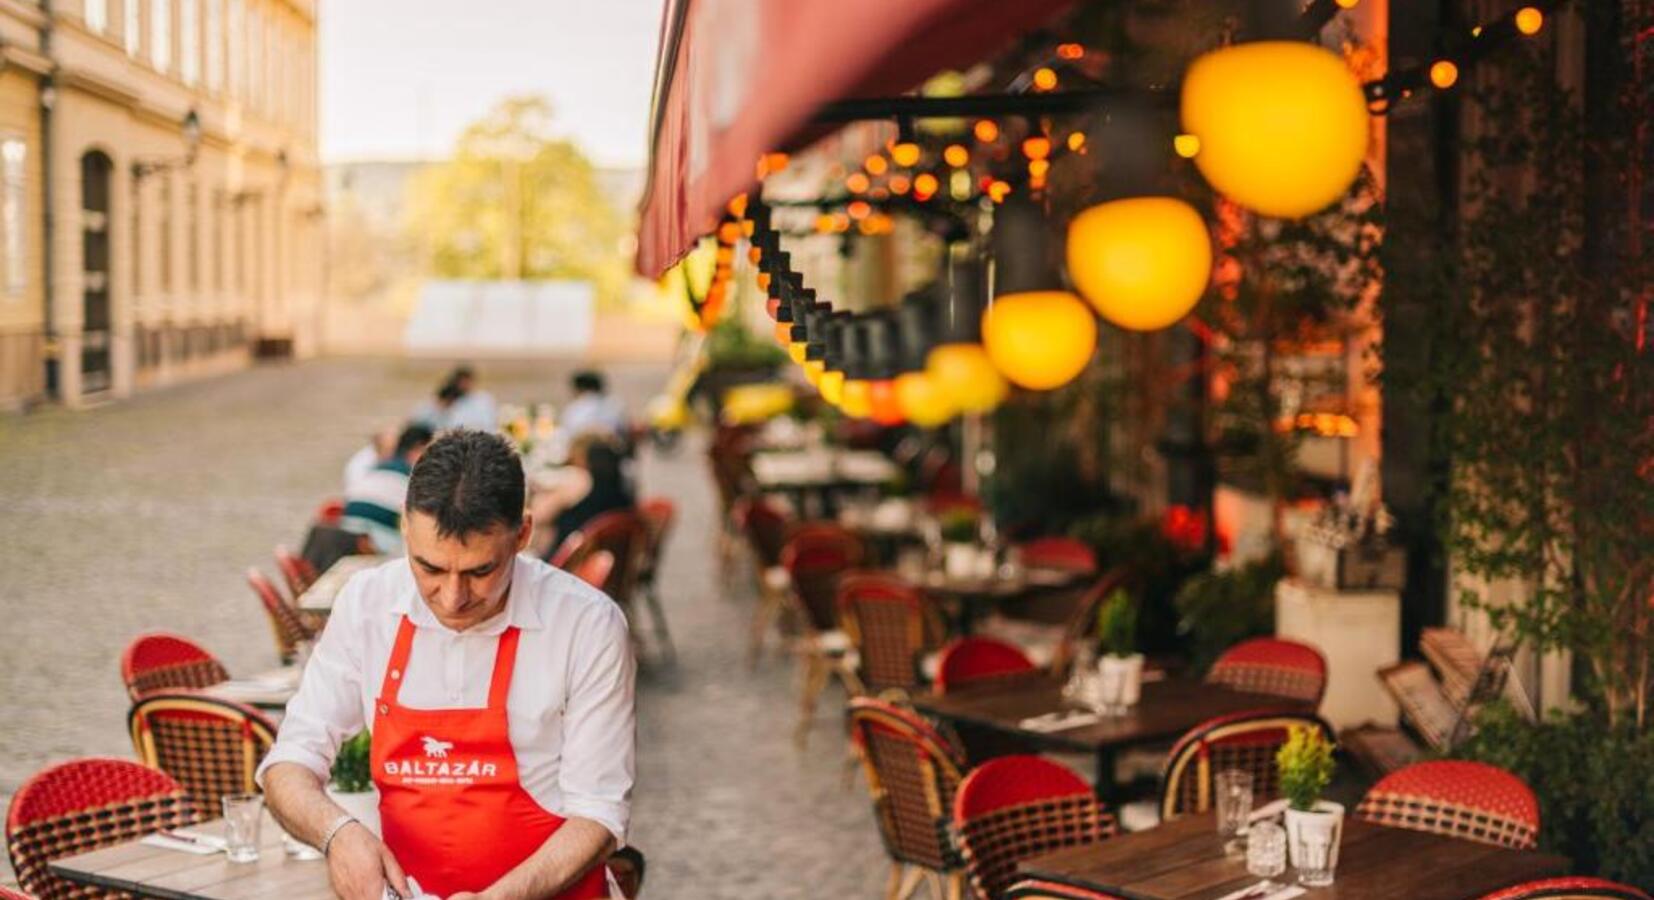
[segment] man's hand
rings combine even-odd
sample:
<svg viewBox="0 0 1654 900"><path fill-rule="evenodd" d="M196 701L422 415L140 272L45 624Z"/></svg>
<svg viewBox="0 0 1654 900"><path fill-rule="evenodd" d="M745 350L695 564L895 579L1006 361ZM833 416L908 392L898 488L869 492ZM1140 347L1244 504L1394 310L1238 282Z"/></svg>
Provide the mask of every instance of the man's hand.
<svg viewBox="0 0 1654 900"><path fill-rule="evenodd" d="M400 866L388 848L364 825L354 822L346 825L335 835L327 856L330 880L334 893L343 900L382 900L386 883L403 898L411 897L413 893Z"/></svg>

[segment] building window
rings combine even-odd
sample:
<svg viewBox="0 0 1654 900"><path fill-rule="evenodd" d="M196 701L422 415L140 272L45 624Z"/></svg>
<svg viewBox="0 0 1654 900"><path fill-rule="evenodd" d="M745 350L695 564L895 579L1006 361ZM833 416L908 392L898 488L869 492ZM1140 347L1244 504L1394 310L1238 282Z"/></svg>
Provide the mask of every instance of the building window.
<svg viewBox="0 0 1654 900"><path fill-rule="evenodd" d="M142 0L124 0L123 31L125 47L128 54L135 57L140 53L142 28Z"/></svg>
<svg viewBox="0 0 1654 900"><path fill-rule="evenodd" d="M170 70L172 51L172 32L171 10L172 0L152 0L150 7L151 38L150 45L150 55L153 66L158 70L164 72Z"/></svg>
<svg viewBox="0 0 1654 900"><path fill-rule="evenodd" d="M221 89L224 83L224 25L223 0L206 0L205 25L206 30L205 75L206 86L211 90L216 91Z"/></svg>
<svg viewBox="0 0 1654 900"><path fill-rule="evenodd" d="M180 0L180 38L181 46L180 63L181 77L186 84L194 85L200 80L200 53L201 45L200 22L200 0Z"/></svg>
<svg viewBox="0 0 1654 900"><path fill-rule="evenodd" d="M24 205L27 187L25 167L27 156L27 145L22 139L10 138L0 143L0 227L3 231L3 245L5 286L7 295L16 296L23 294L27 287L28 268L25 252Z"/></svg>
<svg viewBox="0 0 1654 900"><path fill-rule="evenodd" d="M88 29L96 33L103 33L107 31L108 25L108 0L84 0L85 4L84 11L84 22Z"/></svg>

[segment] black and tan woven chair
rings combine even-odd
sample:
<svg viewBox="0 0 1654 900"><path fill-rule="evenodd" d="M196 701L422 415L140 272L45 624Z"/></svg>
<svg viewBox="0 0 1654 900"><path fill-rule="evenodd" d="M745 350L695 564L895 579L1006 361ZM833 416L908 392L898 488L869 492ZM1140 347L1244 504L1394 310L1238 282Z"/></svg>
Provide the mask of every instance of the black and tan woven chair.
<svg viewBox="0 0 1654 900"><path fill-rule="evenodd" d="M134 704L128 715L129 731L140 762L172 775L191 795L204 817L216 817L223 795L255 792L254 774L258 765L275 741L275 726L258 711L241 703L184 692L162 692L148 695Z"/></svg>
<svg viewBox="0 0 1654 900"><path fill-rule="evenodd" d="M1017 879L1017 865L1023 860L1058 849L1095 844L1114 836L1118 830L1114 817L1103 808L1088 783L1066 767L1037 756L1017 755L995 758L973 769L961 784L953 806L953 824L974 890L981 897L1000 897Z"/></svg>
<svg viewBox="0 0 1654 900"><path fill-rule="evenodd" d="M1569 876L1528 882L1503 889L1484 896L1478 900L1605 900L1651 900L1650 895L1639 888L1593 877Z"/></svg>
<svg viewBox="0 0 1654 900"><path fill-rule="evenodd" d="M1106 571L1080 596L1063 627L1049 667L1055 674L1066 675L1080 645L1094 638L1099 612L1104 600L1125 585L1131 573L1122 566Z"/></svg>
<svg viewBox="0 0 1654 900"><path fill-rule="evenodd" d="M300 641L313 641L317 633L306 625L296 609L281 594L273 582L256 568L248 568L245 578L258 599L268 619L281 663L285 665L293 663L297 657L297 647Z"/></svg>
<svg viewBox="0 0 1654 900"><path fill-rule="evenodd" d="M1004 900L1123 900L1116 896L1070 885L1035 879L1018 881L1003 894Z"/></svg>
<svg viewBox="0 0 1654 900"><path fill-rule="evenodd" d="M1327 677L1327 664L1320 651L1309 645L1285 639L1266 637L1247 640L1228 648L1212 666L1205 679L1209 683L1220 684L1237 690L1271 695L1318 706L1324 694Z"/></svg>
<svg viewBox="0 0 1654 900"><path fill-rule="evenodd" d="M1443 760L1418 763L1386 775L1370 788L1356 809L1357 817L1383 825L1452 836L1515 849L1535 849L1540 825L1539 805L1533 791L1518 777L1498 767L1474 761Z"/></svg>
<svg viewBox="0 0 1654 900"><path fill-rule="evenodd" d="M760 659L764 642L770 628L787 606L787 595L790 590L787 570L782 566L781 559L793 523L786 512L760 495L736 500L731 513L733 524L744 537L752 555L758 578L758 600L751 626L749 646L749 664L756 666Z"/></svg>
<svg viewBox="0 0 1654 900"><path fill-rule="evenodd" d="M131 840L164 829L182 827L202 820L195 805L177 781L167 774L124 759L90 758L70 761L44 769L23 784L12 799L6 819L6 840L9 857L20 887L41 900L75 900L119 896L103 889L74 884L51 875L47 867L52 861Z"/></svg>
<svg viewBox="0 0 1654 900"><path fill-rule="evenodd" d="M121 671L130 699L136 700L154 691L204 688L229 680L229 674L221 662L208 651L186 638L172 634L156 632L142 635L132 641L122 654Z"/></svg>
<svg viewBox="0 0 1654 900"><path fill-rule="evenodd" d="M848 713L852 745L863 766L883 842L891 861L885 900L907 898L922 880L930 881L933 897L960 900L964 895L964 867L950 836L951 811L964 766L963 755L938 732L913 713L884 701L864 697L851 700Z"/></svg>
<svg viewBox="0 0 1654 900"><path fill-rule="evenodd" d="M910 697L921 684L921 657L939 646L945 637L945 627L938 611L920 592L898 577L889 574L861 571L846 574L839 582L837 596L838 622L857 654L857 671L865 691L880 695L894 691Z"/></svg>
<svg viewBox="0 0 1654 900"><path fill-rule="evenodd" d="M864 551L861 541L852 533L833 523L808 523L797 528L782 552L782 566L788 574L788 589L785 595L791 622L796 631L791 648L804 665L800 699L800 716L794 739L802 745L807 739L813 720L817 700L835 674L852 696L866 692L859 679L850 639L838 626L836 599L841 578L860 564Z"/></svg>
<svg viewBox="0 0 1654 900"><path fill-rule="evenodd" d="M1275 756L1288 737L1288 729L1297 726L1318 728L1330 743L1335 736L1328 725L1313 714L1283 710L1257 710L1216 717L1196 726L1179 739L1168 755L1162 779L1161 820L1167 821L1186 814L1207 812L1212 808L1213 780L1217 772L1236 769L1252 774L1254 803L1260 805L1278 797L1278 778Z"/></svg>

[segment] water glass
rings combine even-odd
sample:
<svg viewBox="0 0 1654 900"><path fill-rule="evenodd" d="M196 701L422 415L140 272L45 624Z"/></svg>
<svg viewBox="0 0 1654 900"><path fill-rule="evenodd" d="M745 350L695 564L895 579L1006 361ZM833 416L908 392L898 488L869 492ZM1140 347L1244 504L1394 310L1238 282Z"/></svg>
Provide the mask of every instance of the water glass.
<svg viewBox="0 0 1654 900"><path fill-rule="evenodd" d="M1325 887L1333 884L1338 852L1338 834L1337 830L1312 829L1300 829L1295 842L1294 857L1299 884L1309 887Z"/></svg>
<svg viewBox="0 0 1654 900"><path fill-rule="evenodd" d="M283 831L283 847L286 854L296 860L306 861L323 859L323 856L319 850Z"/></svg>
<svg viewBox="0 0 1654 900"><path fill-rule="evenodd" d="M259 857L259 836L263 810L263 800L259 794L233 794L222 797L221 804L226 827L226 851L230 861L241 863L256 861Z"/></svg>
<svg viewBox="0 0 1654 900"><path fill-rule="evenodd" d="M1271 891L1277 890L1281 887L1272 880L1285 871L1287 860L1287 846L1285 829L1273 822L1263 821L1250 826L1247 833L1246 866L1250 874L1265 879L1263 889Z"/></svg>
<svg viewBox="0 0 1654 900"><path fill-rule="evenodd" d="M1253 775L1243 770L1230 769L1218 772L1214 779L1214 789L1216 796L1216 816L1219 833L1226 839L1225 853L1239 856L1244 848L1239 836L1247 830L1247 822L1251 812L1253 796Z"/></svg>

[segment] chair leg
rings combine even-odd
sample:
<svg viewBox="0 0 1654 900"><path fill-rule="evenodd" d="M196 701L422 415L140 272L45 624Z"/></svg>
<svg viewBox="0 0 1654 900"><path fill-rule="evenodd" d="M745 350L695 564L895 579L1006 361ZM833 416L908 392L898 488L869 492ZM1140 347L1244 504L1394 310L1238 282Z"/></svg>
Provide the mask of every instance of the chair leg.
<svg viewBox="0 0 1654 900"><path fill-rule="evenodd" d="M946 900L944 895L943 876L938 872L927 870L925 873L925 880L931 897L935 900Z"/></svg>
<svg viewBox="0 0 1654 900"><path fill-rule="evenodd" d="M901 863L892 861L888 875L884 895L887 900L898 900L904 876L904 867Z"/></svg>
<svg viewBox="0 0 1654 900"><path fill-rule="evenodd" d="M966 881L964 873L956 871L946 874L946 900L965 900L966 894Z"/></svg>
<svg viewBox="0 0 1654 900"><path fill-rule="evenodd" d="M830 677L829 662L816 650L812 649L806 652L806 662L800 700L800 717L795 733L795 742L800 749L805 748L813 723L814 713L820 694L824 691Z"/></svg>
<svg viewBox="0 0 1654 900"><path fill-rule="evenodd" d="M911 897L923 880L924 871L916 866L904 865L905 875L896 895L896 900L906 900Z"/></svg>
<svg viewBox="0 0 1654 900"><path fill-rule="evenodd" d="M779 605L770 590L761 586L751 626L748 660L749 668L756 669L761 659L765 639Z"/></svg>
<svg viewBox="0 0 1654 900"><path fill-rule="evenodd" d="M676 655L675 648L670 635L665 616L659 598L657 588L651 583L644 592L644 597L650 612L656 638L661 648L664 660L670 665L676 663Z"/></svg>

